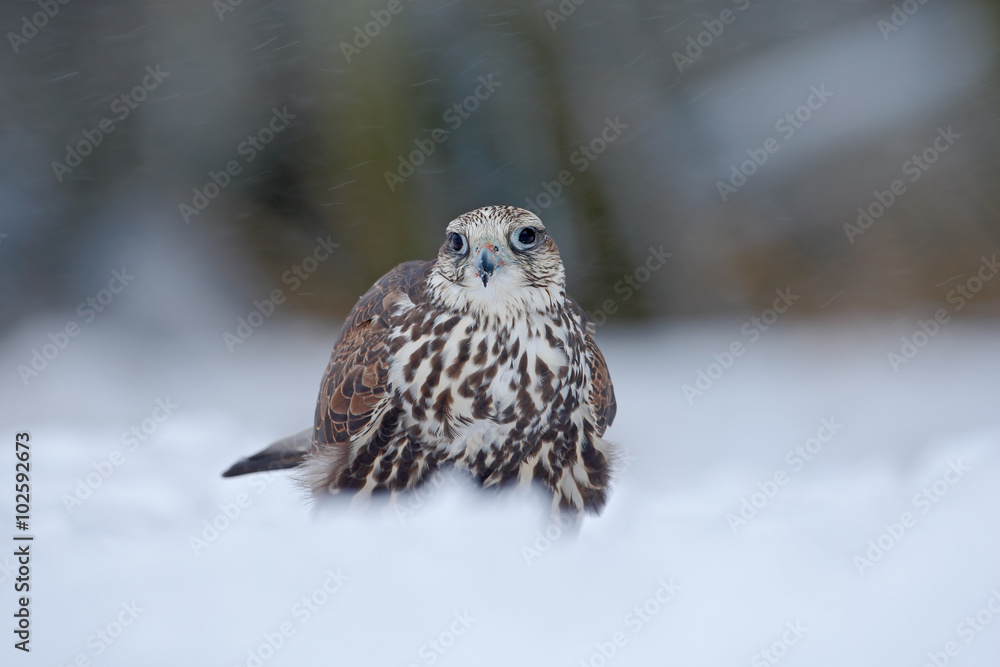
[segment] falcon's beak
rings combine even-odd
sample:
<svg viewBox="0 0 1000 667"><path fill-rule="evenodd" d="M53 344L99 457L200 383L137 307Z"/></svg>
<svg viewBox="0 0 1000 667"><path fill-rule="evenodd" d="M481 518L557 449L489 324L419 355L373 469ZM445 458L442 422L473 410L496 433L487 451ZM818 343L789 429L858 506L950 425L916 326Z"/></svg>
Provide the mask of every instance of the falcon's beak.
<svg viewBox="0 0 1000 667"><path fill-rule="evenodd" d="M477 276L481 278L485 288L489 279L500 262L495 250L495 246L488 244L482 247L478 252L476 256L475 265L477 272Z"/></svg>

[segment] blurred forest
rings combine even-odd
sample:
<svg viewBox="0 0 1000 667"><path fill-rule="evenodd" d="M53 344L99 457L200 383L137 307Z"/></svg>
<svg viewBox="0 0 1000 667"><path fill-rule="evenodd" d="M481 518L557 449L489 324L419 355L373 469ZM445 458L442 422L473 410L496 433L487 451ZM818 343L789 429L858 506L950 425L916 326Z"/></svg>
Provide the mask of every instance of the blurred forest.
<svg viewBox="0 0 1000 667"><path fill-rule="evenodd" d="M396 0L321 2L317 0L179 0L167 3L38 0L3 3L0 20L5 37L0 64L0 319L3 327L99 288L112 268L148 252L171 269L158 275L179 305L207 288L241 304L275 286L325 238L339 245L290 299L300 311L340 318L373 281L399 261L434 257L449 220L478 206L501 203L535 207L561 247L573 295L591 311L614 299L618 318L707 316L768 307L780 288L801 295L795 314L859 314L933 307L1000 247L1000 17L996 3L961 1L860 2L712 0L694 2L566 0L559 2ZM985 282L967 312L997 313L999 281ZM643 271L653 249L672 254L660 269ZM621 288L625 275L637 280L638 290Z"/></svg>

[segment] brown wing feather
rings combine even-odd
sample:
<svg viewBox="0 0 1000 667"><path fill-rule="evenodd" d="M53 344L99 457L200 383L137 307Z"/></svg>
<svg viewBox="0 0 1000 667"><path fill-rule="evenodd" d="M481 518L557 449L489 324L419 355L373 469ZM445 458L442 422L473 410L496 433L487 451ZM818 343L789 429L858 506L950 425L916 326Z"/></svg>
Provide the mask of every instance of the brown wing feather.
<svg viewBox="0 0 1000 667"><path fill-rule="evenodd" d="M590 399L594 413L597 419L596 428L598 436L602 436L607 428L612 425L616 414L617 407L613 384L604 358L593 338L592 332L588 329L586 339L587 358L590 364L592 387L590 393Z"/></svg>
<svg viewBox="0 0 1000 667"><path fill-rule="evenodd" d="M617 405L612 381L605 360L594 339L595 328L582 308L572 298L567 297L568 306L582 319L585 331L584 340L586 355L591 370L591 386L589 394L589 402L596 421L595 425L598 437L602 436L608 427L612 425L616 414Z"/></svg>
<svg viewBox="0 0 1000 667"><path fill-rule="evenodd" d="M377 281L352 309L339 339L335 345L321 385L315 418L315 444L318 451L330 446L348 444L370 425L372 418L389 399L388 386L389 359L388 338L395 316L394 307L407 297L415 303L422 302L425 282L433 262L407 262L398 266Z"/></svg>

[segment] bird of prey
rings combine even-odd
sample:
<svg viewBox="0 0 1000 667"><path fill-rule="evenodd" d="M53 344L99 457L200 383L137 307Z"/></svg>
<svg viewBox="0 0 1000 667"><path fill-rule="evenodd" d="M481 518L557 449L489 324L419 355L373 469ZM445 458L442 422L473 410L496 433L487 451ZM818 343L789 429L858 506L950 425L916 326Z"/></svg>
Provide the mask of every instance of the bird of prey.
<svg viewBox="0 0 1000 667"><path fill-rule="evenodd" d="M465 213L448 224L445 241L434 261L403 262L375 283L349 313L321 383L313 428L279 441L255 455L239 461L223 474L227 477L265 470L299 467L302 480L316 497L347 492L362 498L378 492L401 492L415 488L445 466L465 470L483 487L538 484L552 493L553 511L599 512L606 502L614 451L602 437L616 415L616 399L606 363L594 340L594 329L583 310L566 294L564 268L556 245L539 219L526 209L495 205Z"/></svg>

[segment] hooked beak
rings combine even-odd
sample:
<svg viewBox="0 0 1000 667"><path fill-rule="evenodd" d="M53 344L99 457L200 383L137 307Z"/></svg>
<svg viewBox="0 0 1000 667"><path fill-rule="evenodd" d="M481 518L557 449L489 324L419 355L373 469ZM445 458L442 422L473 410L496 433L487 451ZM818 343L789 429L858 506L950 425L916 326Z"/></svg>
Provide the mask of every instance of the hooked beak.
<svg viewBox="0 0 1000 667"><path fill-rule="evenodd" d="M487 287L488 279L492 276L494 271L499 264L499 260L497 255L492 246L486 245L479 250L476 256L475 265L477 272L477 276L481 278L484 286Z"/></svg>

